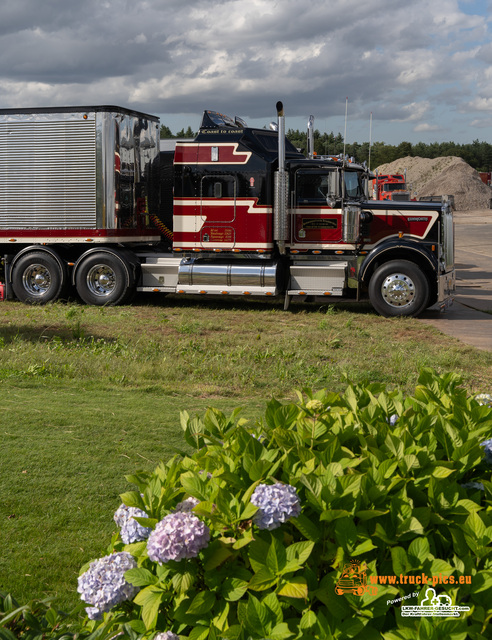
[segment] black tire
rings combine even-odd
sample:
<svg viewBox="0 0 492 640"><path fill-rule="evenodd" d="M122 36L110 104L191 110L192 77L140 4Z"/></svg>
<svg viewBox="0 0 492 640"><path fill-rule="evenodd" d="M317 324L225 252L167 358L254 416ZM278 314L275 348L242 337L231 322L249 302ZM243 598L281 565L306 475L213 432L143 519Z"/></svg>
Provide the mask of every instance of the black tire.
<svg viewBox="0 0 492 640"><path fill-rule="evenodd" d="M82 300L88 304L98 306L112 306L125 303L132 297L135 291L135 278L133 266L121 255L111 252L101 252L91 254L84 258L77 268L75 279L76 290Z"/></svg>
<svg viewBox="0 0 492 640"><path fill-rule="evenodd" d="M32 251L23 255L14 263L12 271L12 287L15 295L20 301L31 304L44 304L55 301L63 294L67 280L66 270L61 262L49 253Z"/></svg>
<svg viewBox="0 0 492 640"><path fill-rule="evenodd" d="M430 297L430 287L427 278L421 269L414 263L404 260L394 260L381 265L374 273L369 283L369 297L372 305L377 312L386 317L411 316L415 317L421 313L428 305Z"/></svg>

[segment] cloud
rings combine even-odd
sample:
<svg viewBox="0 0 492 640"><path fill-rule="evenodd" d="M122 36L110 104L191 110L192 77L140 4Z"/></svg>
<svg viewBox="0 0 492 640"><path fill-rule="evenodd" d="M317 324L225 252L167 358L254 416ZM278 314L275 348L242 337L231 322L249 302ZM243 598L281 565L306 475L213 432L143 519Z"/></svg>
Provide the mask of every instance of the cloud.
<svg viewBox="0 0 492 640"><path fill-rule="evenodd" d="M365 5L356 0L307 0L301 5L295 0L136 0L87 0L78 4L61 0L17 0L2 9L0 92L3 107L114 103L158 114L198 114L207 107L255 119L271 119L277 99L284 100L289 117L306 117L311 113L327 120L343 117L346 95L349 99L351 117L365 121L371 111L377 119L409 124L408 132L431 132L444 125L453 130L451 119L463 116L470 122L492 96L483 74L492 59L492 45L488 23L468 4L465 12L457 0L418 0L403 4L380 0Z"/></svg>

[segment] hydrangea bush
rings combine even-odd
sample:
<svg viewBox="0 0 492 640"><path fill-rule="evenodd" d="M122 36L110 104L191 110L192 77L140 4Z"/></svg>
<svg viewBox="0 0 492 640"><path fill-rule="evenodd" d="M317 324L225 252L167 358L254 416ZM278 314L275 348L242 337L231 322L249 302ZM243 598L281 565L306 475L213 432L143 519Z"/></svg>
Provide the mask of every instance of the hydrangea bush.
<svg viewBox="0 0 492 640"><path fill-rule="evenodd" d="M365 639L479 640L491 637L492 549L492 469L487 456L492 435L492 407L468 395L455 373L441 376L424 369L413 396L405 397L380 385L349 386L342 395L323 391L298 393L298 403L269 402L264 417L254 425L240 419L238 409L229 416L210 408L202 418L182 414L181 421L188 449L150 471L127 477L137 488L120 496L132 517L149 535L131 542L121 534L112 539L109 559L124 553L135 563L121 575L112 569L99 573L95 568L114 561L103 558L82 571L78 587L85 602L101 611L102 620L86 620L94 640L114 638L160 640L295 640L344 638ZM438 592L449 596L454 604L471 608L458 617L402 617L401 604L419 604L412 592L421 590L412 583L381 584L363 589L363 593L340 593L337 583L345 567L358 560L365 568L368 578L380 576L441 576ZM108 577L114 577L114 586L106 590Z"/></svg>

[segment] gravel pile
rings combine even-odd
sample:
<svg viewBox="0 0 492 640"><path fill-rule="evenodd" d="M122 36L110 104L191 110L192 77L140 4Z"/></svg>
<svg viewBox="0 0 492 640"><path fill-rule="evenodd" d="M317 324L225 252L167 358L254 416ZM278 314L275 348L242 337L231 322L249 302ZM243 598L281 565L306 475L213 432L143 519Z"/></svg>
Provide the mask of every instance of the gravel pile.
<svg viewBox="0 0 492 640"><path fill-rule="evenodd" d="M413 197L453 195L456 210L468 210L491 209L492 189L483 183L480 178L479 173L462 159L454 156L439 157L434 159L407 156L390 163L380 165L377 169L379 174L403 173L406 169L407 183L411 189Z"/></svg>

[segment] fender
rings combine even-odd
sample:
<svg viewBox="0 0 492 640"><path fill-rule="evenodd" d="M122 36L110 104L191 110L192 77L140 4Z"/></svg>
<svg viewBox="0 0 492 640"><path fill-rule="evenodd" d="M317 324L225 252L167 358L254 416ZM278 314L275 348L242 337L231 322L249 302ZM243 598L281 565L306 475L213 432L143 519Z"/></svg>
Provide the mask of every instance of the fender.
<svg viewBox="0 0 492 640"><path fill-rule="evenodd" d="M394 259L408 259L420 265L426 270L432 271L437 277L438 269L438 258L431 250L429 245L403 239L393 239L383 244L380 244L372 250L368 254L361 265L358 275L358 282L363 283L368 281L374 270L377 263L385 262Z"/></svg>
<svg viewBox="0 0 492 640"><path fill-rule="evenodd" d="M81 262L87 257L95 253L105 253L114 256L121 262L127 273L128 280L130 280L130 271L131 269L137 282L140 268L140 264L138 260L130 250L120 249L117 250L106 246L95 246L80 255L73 267L71 280L73 285L75 285L75 277Z"/></svg>
<svg viewBox="0 0 492 640"><path fill-rule="evenodd" d="M34 251L47 253L53 257L59 265L62 273L66 273L67 268L67 264L62 259L58 253L50 246L36 244L25 247L14 256L9 264L11 270L20 257L27 253L30 253Z"/></svg>

